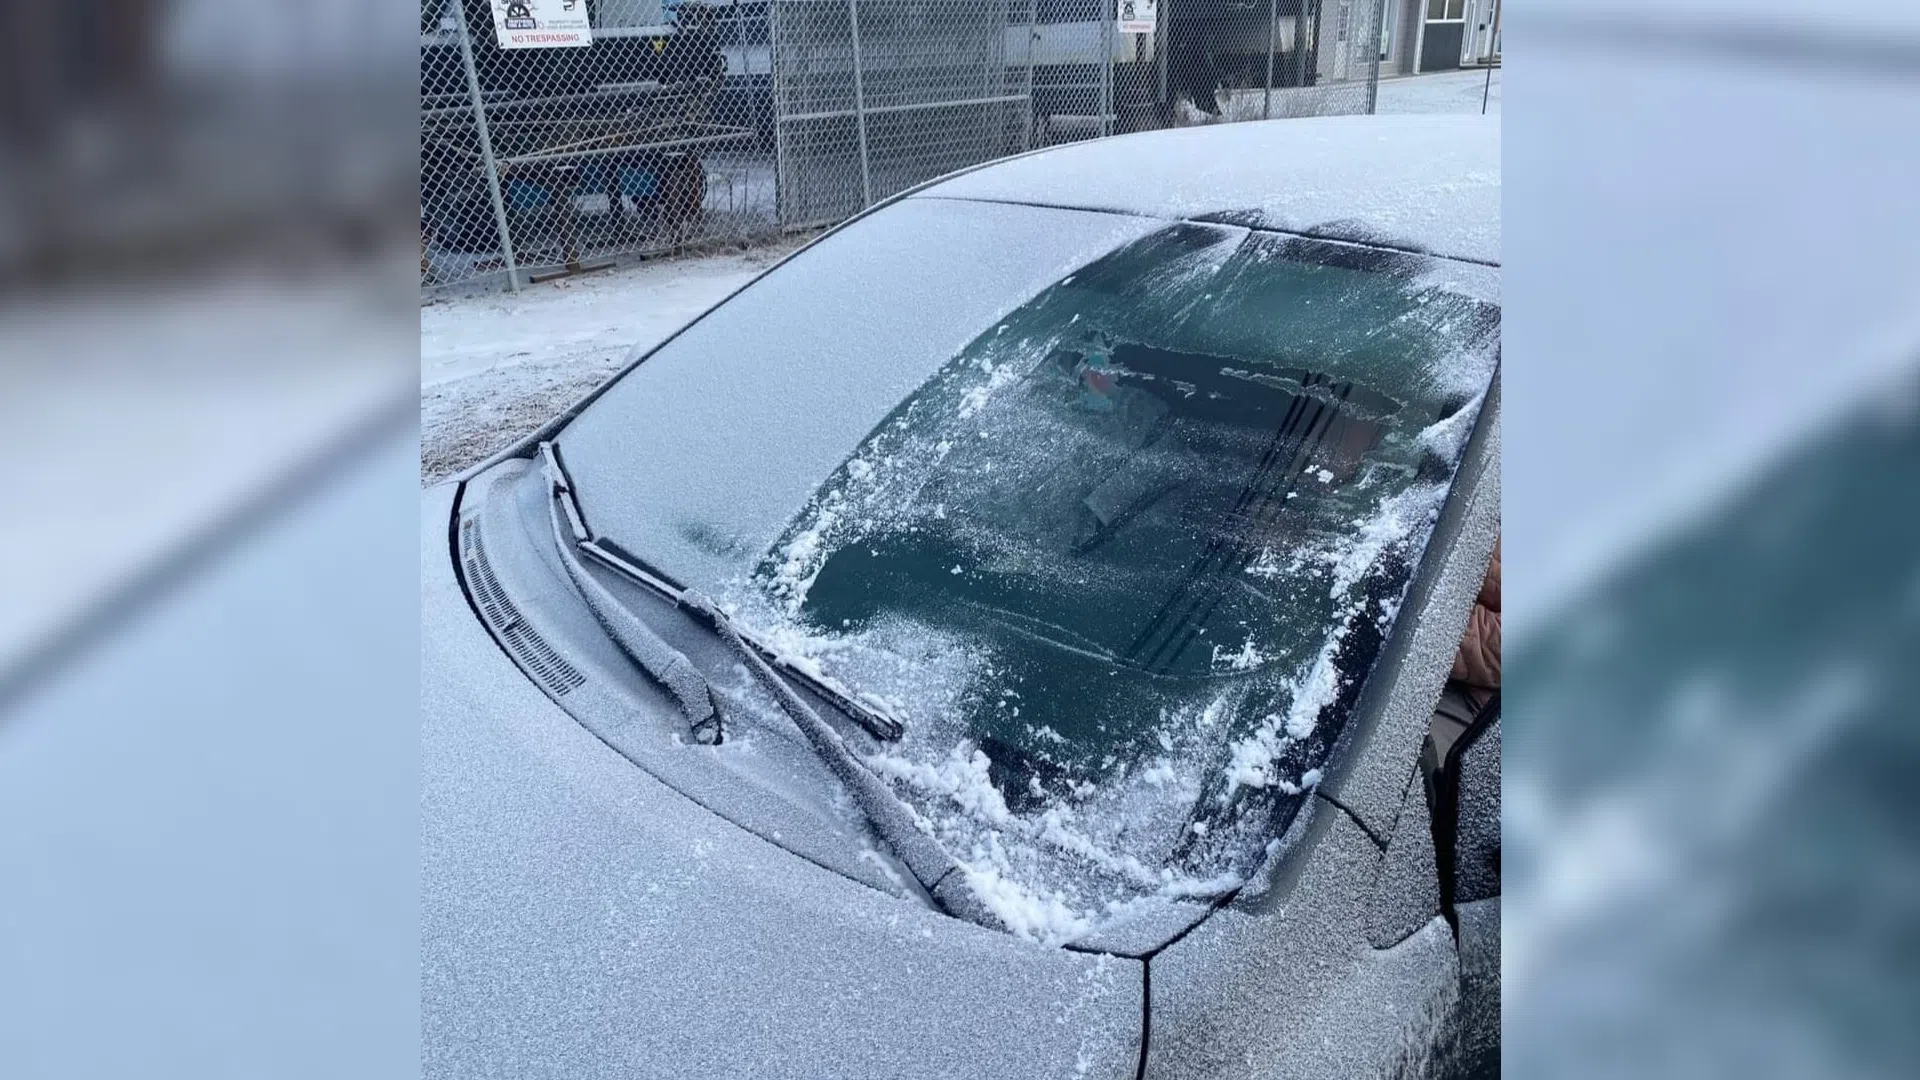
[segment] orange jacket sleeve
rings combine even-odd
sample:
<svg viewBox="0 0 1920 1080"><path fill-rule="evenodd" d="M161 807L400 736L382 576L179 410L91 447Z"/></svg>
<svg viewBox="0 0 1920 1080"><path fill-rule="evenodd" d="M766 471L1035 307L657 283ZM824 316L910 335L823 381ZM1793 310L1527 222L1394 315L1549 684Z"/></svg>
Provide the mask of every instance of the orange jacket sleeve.
<svg viewBox="0 0 1920 1080"><path fill-rule="evenodd" d="M1466 630L1455 657L1450 678L1473 687L1490 690L1500 689L1501 605L1500 593L1501 559L1500 546L1498 541L1485 578L1474 603Z"/></svg>

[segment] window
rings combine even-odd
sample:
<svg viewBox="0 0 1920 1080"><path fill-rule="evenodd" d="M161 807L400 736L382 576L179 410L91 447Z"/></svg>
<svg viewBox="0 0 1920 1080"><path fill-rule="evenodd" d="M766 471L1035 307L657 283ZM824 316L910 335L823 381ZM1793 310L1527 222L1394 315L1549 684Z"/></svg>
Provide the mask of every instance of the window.
<svg viewBox="0 0 1920 1080"><path fill-rule="evenodd" d="M754 569L764 619L832 646L844 681L904 704L920 739L981 749L990 783L1016 814L1080 806L1101 786L1142 794L1145 774L1169 777L1164 806L1130 855L1156 866L1219 820L1232 823L1249 793L1293 790L1324 753L1350 706L1332 688L1358 692L1409 578L1454 462L1435 458L1429 431L1459 416L1489 364L1494 312L1476 301L1412 286L1408 257L1192 223L1155 233L1061 281L986 332L881 422ZM943 675L906 679L885 652L926 656ZM1456 386L1432 373L1477 348L1476 374Z"/></svg>

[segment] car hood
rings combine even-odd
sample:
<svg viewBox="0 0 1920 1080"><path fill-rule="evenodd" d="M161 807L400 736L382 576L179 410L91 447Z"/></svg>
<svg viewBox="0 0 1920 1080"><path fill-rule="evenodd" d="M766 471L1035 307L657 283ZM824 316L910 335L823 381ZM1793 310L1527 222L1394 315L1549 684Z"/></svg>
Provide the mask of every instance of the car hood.
<svg viewBox="0 0 1920 1080"><path fill-rule="evenodd" d="M422 1061L428 1075L594 1076L1133 1076L1140 1052L1142 976L1138 961L1039 946L959 921L818 867L725 820L642 772L557 707L505 657L474 615L454 573L448 532L457 487L449 483L424 494L422 527Z"/></svg>

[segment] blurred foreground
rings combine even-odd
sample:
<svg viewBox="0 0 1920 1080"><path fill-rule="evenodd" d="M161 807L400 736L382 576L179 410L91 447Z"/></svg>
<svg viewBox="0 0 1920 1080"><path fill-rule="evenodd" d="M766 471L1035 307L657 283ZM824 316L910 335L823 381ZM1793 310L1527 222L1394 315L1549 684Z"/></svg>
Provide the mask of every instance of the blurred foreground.
<svg viewBox="0 0 1920 1080"><path fill-rule="evenodd" d="M0 448L26 471L0 553L0 701L43 670L50 651L105 623L116 601L306 466L363 439L378 415L401 412L413 345L411 208L414 200L406 14L366 0L264 6L227 0L11 4L0 44Z"/></svg>
<svg viewBox="0 0 1920 1080"><path fill-rule="evenodd" d="M1707 518L1653 545L1509 645L1507 695L1515 722L1506 744L1505 1060L1522 1076L1911 1076L1920 1060L1920 967L1920 795L1912 781L1920 772L1920 498L1920 372L1894 383L1752 478Z"/></svg>
<svg viewBox="0 0 1920 1080"><path fill-rule="evenodd" d="M0 1067L6 1076L373 1076L415 1068L416 540L414 179L409 12L364 0L302 4L202 0L26 3L0 15L0 451L12 475L0 553Z"/></svg>
<svg viewBox="0 0 1920 1080"><path fill-rule="evenodd" d="M1920 1074L1920 807L1911 778L1920 773L1920 316L1920 139L1920 8L1909 4L1628 4L1607 12L1561 2L1512 7L1506 29L1504 484L1507 626L1504 984L1505 1064L1524 1077L1900 1077Z"/></svg>

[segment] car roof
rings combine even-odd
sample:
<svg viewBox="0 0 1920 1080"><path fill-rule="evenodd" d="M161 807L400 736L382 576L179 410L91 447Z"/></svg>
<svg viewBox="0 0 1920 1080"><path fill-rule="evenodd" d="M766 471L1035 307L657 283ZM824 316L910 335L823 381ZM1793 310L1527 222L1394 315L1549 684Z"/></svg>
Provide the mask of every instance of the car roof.
<svg viewBox="0 0 1920 1080"><path fill-rule="evenodd" d="M912 193L912 199L951 198L1049 205L1179 219L1222 217L1270 229L1366 240L1470 261L1498 264L1500 243L1500 126L1498 116L1353 116L1291 119L1161 130L1050 148L959 174Z"/></svg>

